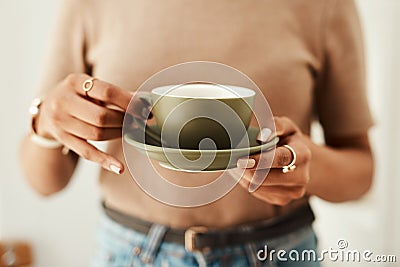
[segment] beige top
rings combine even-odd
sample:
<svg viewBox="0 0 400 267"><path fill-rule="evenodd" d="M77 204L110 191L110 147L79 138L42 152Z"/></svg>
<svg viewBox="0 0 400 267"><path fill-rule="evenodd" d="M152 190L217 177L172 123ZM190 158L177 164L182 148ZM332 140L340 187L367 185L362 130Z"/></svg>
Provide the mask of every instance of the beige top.
<svg viewBox="0 0 400 267"><path fill-rule="evenodd" d="M327 136L351 135L365 133L372 123L365 92L365 71L362 39L357 11L353 0L276 0L254 1L206 0L200 1L164 0L65 0L53 36L48 58L40 88L46 92L71 72L84 72L129 90L134 90L151 75L166 67L187 61L204 60L220 62L234 67L248 75L261 89L269 102L273 113L278 116L285 115L298 124L304 133L309 134L312 120L318 118ZM277 210L270 205L254 198L239 186L221 200L204 207L189 209L174 208L160 203L150 198L137 187L126 171L121 178L102 170L100 179L106 201L111 205L125 212L147 219L174 225L207 224L207 214L221 216L220 224L229 224L275 216ZM123 159L121 148L121 139L110 143L109 151ZM226 210L226 206L235 206L234 210ZM295 201L283 210L296 205Z"/></svg>

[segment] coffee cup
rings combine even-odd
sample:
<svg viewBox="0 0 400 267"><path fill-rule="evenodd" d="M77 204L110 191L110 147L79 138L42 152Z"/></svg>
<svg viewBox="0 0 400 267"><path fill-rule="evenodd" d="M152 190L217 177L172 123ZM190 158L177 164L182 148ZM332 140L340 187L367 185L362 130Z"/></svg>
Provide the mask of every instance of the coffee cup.
<svg viewBox="0 0 400 267"><path fill-rule="evenodd" d="M145 98L152 104L151 109L153 113L158 127L161 132L157 134L151 133L152 136L159 135L162 146L184 149L228 149L235 148L245 136L252 116L254 102L255 92L250 89L242 87L229 85L222 85L210 83L197 82L178 85L170 85L154 88L149 95L140 95Z"/></svg>

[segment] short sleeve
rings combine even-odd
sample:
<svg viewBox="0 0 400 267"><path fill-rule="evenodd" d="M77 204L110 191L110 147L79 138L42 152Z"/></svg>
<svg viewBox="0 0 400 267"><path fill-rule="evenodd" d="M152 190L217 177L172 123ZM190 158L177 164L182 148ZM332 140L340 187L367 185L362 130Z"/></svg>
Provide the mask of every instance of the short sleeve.
<svg viewBox="0 0 400 267"><path fill-rule="evenodd" d="M373 122L368 103L366 92L366 86L365 63L363 41L360 22L356 6L354 0L335 0L330 2L331 6L327 8L326 22L322 33L323 59L323 68L320 81L316 91L316 101L315 103L317 115L327 137L349 135L354 135L364 133L372 126Z"/></svg>
<svg viewBox="0 0 400 267"><path fill-rule="evenodd" d="M39 82L39 88L40 94L45 94L44 93L66 77L69 73L79 73L88 72L88 67L85 61L85 26L83 12L83 7L82 0L63 0L50 36L50 41L44 64Z"/></svg>

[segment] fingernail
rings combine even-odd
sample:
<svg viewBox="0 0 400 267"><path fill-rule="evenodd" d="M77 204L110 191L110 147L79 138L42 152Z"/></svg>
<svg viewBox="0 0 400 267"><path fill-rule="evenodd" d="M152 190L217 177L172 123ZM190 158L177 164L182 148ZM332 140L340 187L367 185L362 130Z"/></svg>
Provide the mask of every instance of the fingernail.
<svg viewBox="0 0 400 267"><path fill-rule="evenodd" d="M244 170L237 168L231 168L233 169L229 169L228 172L233 179L237 181L239 181L242 177L244 173Z"/></svg>
<svg viewBox="0 0 400 267"><path fill-rule="evenodd" d="M149 117L150 111L149 109L145 107L146 108L143 108L141 113L143 114L141 114L144 119L147 119Z"/></svg>
<svg viewBox="0 0 400 267"><path fill-rule="evenodd" d="M255 172L248 187L248 192L252 193L256 191L264 182L267 177L269 170L265 169L262 169Z"/></svg>
<svg viewBox="0 0 400 267"><path fill-rule="evenodd" d="M259 141L264 142L268 141L272 133L271 129L267 128L262 128L260 132L258 138Z"/></svg>
<svg viewBox="0 0 400 267"><path fill-rule="evenodd" d="M248 188L248 192L251 193L255 192L259 187L261 185L253 184L255 183L250 183Z"/></svg>
<svg viewBox="0 0 400 267"><path fill-rule="evenodd" d="M244 169L253 168L255 166L256 162L254 159L239 159L237 162L237 167Z"/></svg>
<svg viewBox="0 0 400 267"><path fill-rule="evenodd" d="M120 173L121 175L121 168L120 168L115 165L111 164L110 166L110 170L115 173L119 175Z"/></svg>
<svg viewBox="0 0 400 267"><path fill-rule="evenodd" d="M125 123L128 125L132 124L134 120L133 116L131 114L127 113L126 113L125 117L124 122Z"/></svg>
<svg viewBox="0 0 400 267"><path fill-rule="evenodd" d="M147 99L143 98L139 98L140 100L141 102L142 100L142 103L148 106L151 106L151 104Z"/></svg>

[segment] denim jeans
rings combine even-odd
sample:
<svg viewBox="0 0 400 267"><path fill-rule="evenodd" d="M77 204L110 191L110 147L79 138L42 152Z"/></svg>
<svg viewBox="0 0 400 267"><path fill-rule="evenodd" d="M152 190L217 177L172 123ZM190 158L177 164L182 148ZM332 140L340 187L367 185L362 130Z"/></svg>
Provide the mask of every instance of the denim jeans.
<svg viewBox="0 0 400 267"><path fill-rule="evenodd" d="M101 219L97 235L97 248L92 263L92 267L147 267L151 266L162 267L190 267L194 266L205 267L220 267L224 266L231 267L261 266L270 267L316 267L320 266L318 262L308 261L280 261L275 257L267 257L266 261L263 257L266 246L268 252L283 250L288 251L297 250L300 254L304 250L311 250L316 251L317 239L310 225L292 233L277 238L250 243L218 249L213 249L206 252L190 252L186 251L183 245L161 241L166 230L165 226L154 224L147 235L135 231L125 227L115 222L103 215Z"/></svg>

